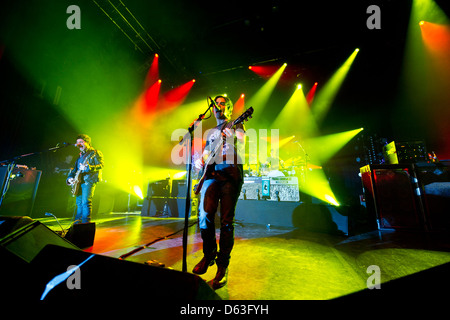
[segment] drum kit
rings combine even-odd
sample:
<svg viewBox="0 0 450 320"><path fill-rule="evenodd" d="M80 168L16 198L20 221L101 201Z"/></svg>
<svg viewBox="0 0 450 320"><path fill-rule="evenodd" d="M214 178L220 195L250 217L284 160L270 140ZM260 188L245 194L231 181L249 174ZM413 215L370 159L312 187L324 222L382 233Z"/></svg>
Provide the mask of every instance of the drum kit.
<svg viewBox="0 0 450 320"><path fill-rule="evenodd" d="M304 176L306 175L306 170L317 169L321 167L308 163L303 157L295 157L284 161L280 159L274 163L273 161L258 162L257 164L244 164L244 177L267 177L271 178L276 177L291 177L295 176L299 177L299 181L304 180Z"/></svg>

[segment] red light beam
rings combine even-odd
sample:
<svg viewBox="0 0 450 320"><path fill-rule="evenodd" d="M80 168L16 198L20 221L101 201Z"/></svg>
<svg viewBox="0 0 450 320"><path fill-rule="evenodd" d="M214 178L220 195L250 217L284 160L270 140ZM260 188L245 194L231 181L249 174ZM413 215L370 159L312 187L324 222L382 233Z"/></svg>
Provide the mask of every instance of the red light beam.
<svg viewBox="0 0 450 320"><path fill-rule="evenodd" d="M160 90L161 86L161 80L157 80L150 88L149 87L145 93L144 98L145 103L144 104L144 108L143 113L146 114L153 112L155 110L158 103Z"/></svg>
<svg viewBox="0 0 450 320"><path fill-rule="evenodd" d="M164 94L162 104L161 108L165 109L171 109L176 107L182 104L186 98L189 93L195 82L195 79L192 80L178 87L171 90Z"/></svg>
<svg viewBox="0 0 450 320"><path fill-rule="evenodd" d="M241 94L238 100L234 103L233 112L234 114L239 115L244 111L245 103L245 95L243 94Z"/></svg>
<svg viewBox="0 0 450 320"><path fill-rule="evenodd" d="M157 54L155 54L151 65L147 73L145 81L145 87L146 89L150 87L152 85L159 80L159 55Z"/></svg>
<svg viewBox="0 0 450 320"><path fill-rule="evenodd" d="M308 105L312 105L311 104L314 98L318 83L316 81L313 86L308 93L306 97L306 102L307 100Z"/></svg>

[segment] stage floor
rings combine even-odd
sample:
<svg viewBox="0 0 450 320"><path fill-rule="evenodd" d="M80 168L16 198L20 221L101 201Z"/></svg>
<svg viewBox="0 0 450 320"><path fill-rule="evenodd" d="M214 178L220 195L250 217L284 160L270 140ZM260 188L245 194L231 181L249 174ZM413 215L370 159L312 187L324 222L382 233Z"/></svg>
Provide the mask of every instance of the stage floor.
<svg viewBox="0 0 450 320"><path fill-rule="evenodd" d="M442 236L393 230L373 231L351 237L303 231L295 228L266 226L253 224L244 224L237 219L235 231L235 243L229 268L229 280L227 285L215 292L224 300L318 300L340 298L361 291L378 292L382 295L396 279L409 279L409 275L422 275L424 270L431 271L437 266L446 266L450 261L450 244ZM92 221L96 223L96 233L93 246L84 251L116 258L125 255L135 249L145 245L147 246L124 259L141 263L152 260L165 264L165 267L181 271L183 252L182 242L184 218L167 218L141 217L140 212L126 213L115 212L101 215ZM194 266L202 257L202 243L196 219L191 217L188 236L187 257L187 268L190 273ZM416 282L417 295L429 296L434 287L439 290L449 284L448 276L442 279L434 277L426 280L429 285L426 290L421 290L421 283ZM379 289L367 290L368 284L375 284L371 277L379 267L381 284ZM53 218L37 219L55 231L59 228ZM216 270L215 264L201 277L207 282L214 278ZM412 294L410 290L415 285L404 287L405 294ZM62 219L61 224L65 227L70 224L70 220Z"/></svg>

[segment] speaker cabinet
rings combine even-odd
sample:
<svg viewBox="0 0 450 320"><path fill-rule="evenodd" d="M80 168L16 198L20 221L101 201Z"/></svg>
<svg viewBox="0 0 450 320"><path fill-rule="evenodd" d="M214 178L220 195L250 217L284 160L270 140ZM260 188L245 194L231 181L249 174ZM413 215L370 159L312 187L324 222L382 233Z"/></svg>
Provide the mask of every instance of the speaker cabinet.
<svg viewBox="0 0 450 320"><path fill-rule="evenodd" d="M96 230L96 226L94 222L89 223L81 223L72 225L69 229L65 236L65 240L66 239L77 246L82 249L93 246Z"/></svg>
<svg viewBox="0 0 450 320"><path fill-rule="evenodd" d="M180 198L186 198L187 194L187 184L186 180L172 180L172 186L171 197Z"/></svg>
<svg viewBox="0 0 450 320"><path fill-rule="evenodd" d="M18 229L19 229L33 222L34 220L29 217L25 216L12 216L10 217L0 216L0 239L1 239L11 233Z"/></svg>
<svg viewBox="0 0 450 320"><path fill-rule="evenodd" d="M81 301L92 302L98 300L112 302L141 302L150 303L155 300L171 301L176 300L220 300L219 296L197 275L143 264L90 253L52 245L47 245L32 261L30 266L39 274L34 293L36 299L40 299L49 282L66 272L69 266L79 266L79 271L72 283L78 282L79 288L68 288L67 281L64 279L43 297L43 302L72 301ZM136 304L130 304L132 308ZM152 308L158 308L156 304ZM164 308L168 306L164 303Z"/></svg>
<svg viewBox="0 0 450 320"><path fill-rule="evenodd" d="M150 197L170 197L171 191L170 179L164 179L166 180L161 180L149 183L148 185L147 196Z"/></svg>
<svg viewBox="0 0 450 320"><path fill-rule="evenodd" d="M21 228L11 233L0 240L0 246L7 250L28 263L48 244L52 244L68 248L79 249L78 247L61 237L46 226L38 221L34 221Z"/></svg>
<svg viewBox="0 0 450 320"><path fill-rule="evenodd" d="M425 226L421 206L420 199L413 181L415 178L412 166L406 165L368 165L360 168L365 195L367 210L375 212L380 228L407 229L421 231L425 231Z"/></svg>

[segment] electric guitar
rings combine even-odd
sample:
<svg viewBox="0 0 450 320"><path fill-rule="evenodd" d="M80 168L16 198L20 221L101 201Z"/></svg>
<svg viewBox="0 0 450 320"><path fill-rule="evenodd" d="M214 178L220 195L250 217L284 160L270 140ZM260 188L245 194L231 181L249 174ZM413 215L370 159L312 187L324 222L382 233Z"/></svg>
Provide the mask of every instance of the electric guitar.
<svg viewBox="0 0 450 320"><path fill-rule="evenodd" d="M78 168L73 181L70 185L71 187L71 192L73 196L76 196L82 183L82 178L81 173L82 173L80 169L79 170ZM92 151L90 155L86 157L82 164L85 166L86 166L89 161L89 160L93 158L96 152L94 151Z"/></svg>
<svg viewBox="0 0 450 320"><path fill-rule="evenodd" d="M194 187L194 193L197 195L200 191L204 182L205 178L211 169L210 165L222 145L222 139L217 139L214 147L212 152L208 156L204 163L203 167L199 174L200 178L198 183ZM249 119L253 113L253 107L251 107L248 109L235 120L228 122L221 131L222 133L224 129L228 128L230 129L241 122L248 121L248 117Z"/></svg>

